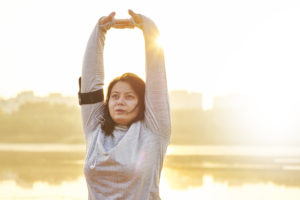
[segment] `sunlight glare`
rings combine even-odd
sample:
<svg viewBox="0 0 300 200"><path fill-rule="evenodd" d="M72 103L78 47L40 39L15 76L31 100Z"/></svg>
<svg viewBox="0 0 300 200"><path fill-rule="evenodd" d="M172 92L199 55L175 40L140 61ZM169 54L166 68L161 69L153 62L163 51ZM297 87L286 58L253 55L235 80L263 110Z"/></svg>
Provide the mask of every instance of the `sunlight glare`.
<svg viewBox="0 0 300 200"><path fill-rule="evenodd" d="M161 35L157 37L156 41L156 45L158 45L158 47L163 48L164 46L164 42L163 41L165 40L163 40Z"/></svg>
<svg viewBox="0 0 300 200"><path fill-rule="evenodd" d="M253 127L247 127L255 130L256 137L263 141L267 141L274 144L282 142L286 140L291 140L296 134L299 130L299 126L297 124L297 113L296 108L285 95L280 94L280 95L265 94L258 97L254 100L251 111L253 118L248 120L250 120Z"/></svg>

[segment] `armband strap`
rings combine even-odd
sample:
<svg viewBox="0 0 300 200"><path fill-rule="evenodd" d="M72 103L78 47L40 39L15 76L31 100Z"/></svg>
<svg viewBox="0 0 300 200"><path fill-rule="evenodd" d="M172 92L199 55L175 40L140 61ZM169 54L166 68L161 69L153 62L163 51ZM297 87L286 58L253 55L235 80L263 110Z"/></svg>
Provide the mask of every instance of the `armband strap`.
<svg viewBox="0 0 300 200"><path fill-rule="evenodd" d="M81 93L81 76L79 79L79 91L78 93L79 105L90 104L99 103L97 102L102 102L104 100L103 89L98 90L96 91L85 93Z"/></svg>

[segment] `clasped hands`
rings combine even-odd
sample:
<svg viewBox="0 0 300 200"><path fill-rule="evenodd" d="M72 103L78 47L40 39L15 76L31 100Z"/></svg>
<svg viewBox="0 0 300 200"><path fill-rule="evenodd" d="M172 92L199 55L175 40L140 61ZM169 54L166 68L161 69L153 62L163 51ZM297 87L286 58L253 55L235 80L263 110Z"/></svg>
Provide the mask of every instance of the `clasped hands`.
<svg viewBox="0 0 300 200"><path fill-rule="evenodd" d="M129 9L128 12L132 19L116 19L114 18L116 13L114 12L113 11L110 15L103 17L99 20L99 24L102 25L109 23L111 23L111 27L120 29L129 28L134 28L136 25L138 28L142 28L139 26L141 26L143 19L142 20L142 15L136 13Z"/></svg>

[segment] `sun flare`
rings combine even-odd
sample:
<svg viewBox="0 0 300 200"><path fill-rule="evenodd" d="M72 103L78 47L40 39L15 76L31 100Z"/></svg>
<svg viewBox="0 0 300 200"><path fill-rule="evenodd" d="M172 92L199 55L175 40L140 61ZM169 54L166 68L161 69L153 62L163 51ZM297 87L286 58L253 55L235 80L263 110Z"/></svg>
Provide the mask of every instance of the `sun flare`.
<svg viewBox="0 0 300 200"><path fill-rule="evenodd" d="M156 39L156 45L161 48L165 47L164 46L164 43L162 37L163 36L158 36Z"/></svg>

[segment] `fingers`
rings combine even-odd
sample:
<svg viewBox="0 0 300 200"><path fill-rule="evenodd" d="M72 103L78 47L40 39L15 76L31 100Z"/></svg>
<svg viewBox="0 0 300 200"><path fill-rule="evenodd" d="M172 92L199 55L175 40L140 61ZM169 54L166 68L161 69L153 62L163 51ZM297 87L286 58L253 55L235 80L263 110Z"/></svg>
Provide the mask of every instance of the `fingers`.
<svg viewBox="0 0 300 200"><path fill-rule="evenodd" d="M132 15L130 16L135 17L136 15L135 11L134 13L130 8L128 11L129 15Z"/></svg>
<svg viewBox="0 0 300 200"><path fill-rule="evenodd" d="M133 25L132 21L129 19L116 19L115 22L115 24L124 24Z"/></svg>
<svg viewBox="0 0 300 200"><path fill-rule="evenodd" d="M112 27L117 28L122 28L120 29L125 28L133 28L135 27L133 22L129 19L116 19L115 22Z"/></svg>
<svg viewBox="0 0 300 200"><path fill-rule="evenodd" d="M116 19L114 18L116 14L115 12L111 12L108 16L105 16L101 18L100 17L99 24L107 26L107 31L110 27L122 29L125 28L133 28L136 26L140 28L140 27L142 23L142 15L136 13L130 9L129 8L128 12L131 17L131 19Z"/></svg>
<svg viewBox="0 0 300 200"><path fill-rule="evenodd" d="M114 12L110 13L108 16L101 18L100 23L101 24L105 24L109 22L112 22L116 13Z"/></svg>
<svg viewBox="0 0 300 200"><path fill-rule="evenodd" d="M137 14L133 11L130 9L128 11L129 14L132 18L136 24L136 26L137 24L139 28L140 23L141 25L143 21L142 16L143 15Z"/></svg>
<svg viewBox="0 0 300 200"><path fill-rule="evenodd" d="M135 26L131 26L120 24L115 24L111 27L119 29L124 29L128 28L133 29L134 27Z"/></svg>

